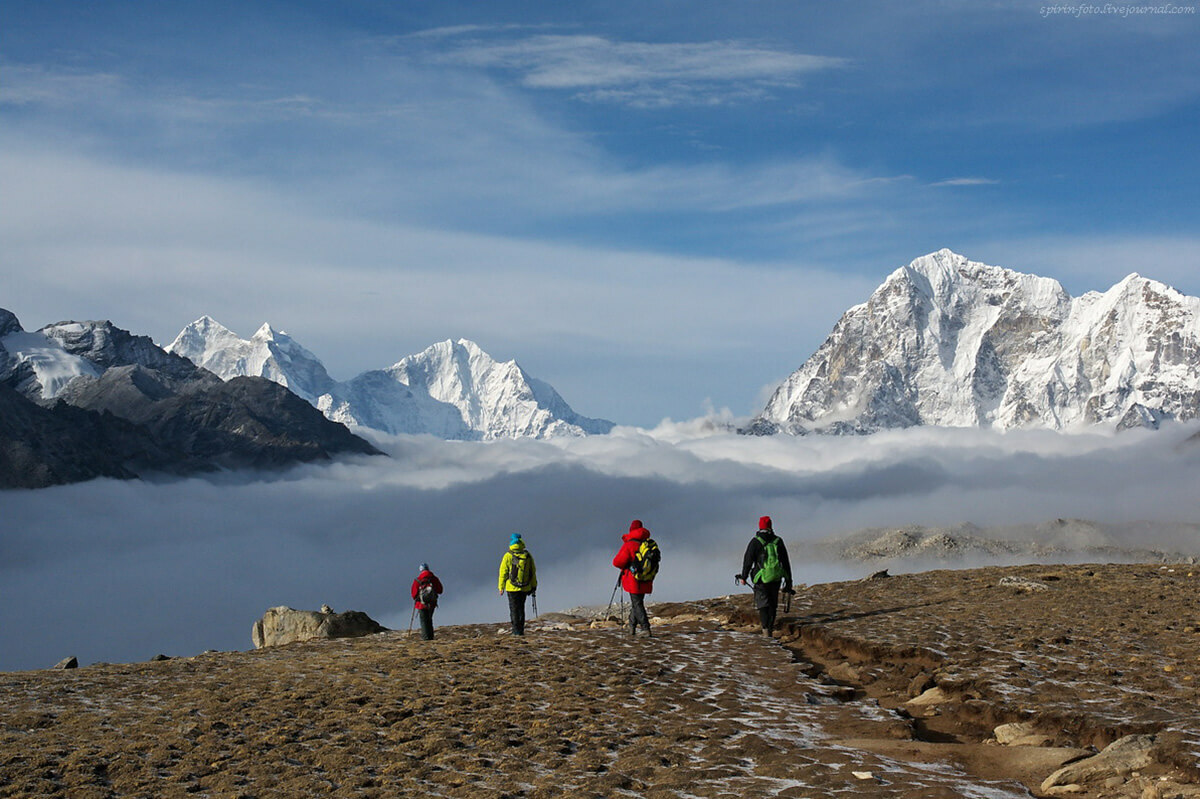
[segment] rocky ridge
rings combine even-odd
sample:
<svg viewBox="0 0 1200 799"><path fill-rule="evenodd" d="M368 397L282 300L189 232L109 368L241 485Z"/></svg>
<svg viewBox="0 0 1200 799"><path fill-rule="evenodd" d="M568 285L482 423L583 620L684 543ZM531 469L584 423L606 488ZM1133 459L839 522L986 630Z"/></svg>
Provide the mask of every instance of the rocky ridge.
<svg viewBox="0 0 1200 799"><path fill-rule="evenodd" d="M24 331L14 314L0 310L0 407L6 410L0 424L0 488L32 488L102 477L129 478L150 473L187 474L230 468L276 468L345 453L378 454L375 448L282 387L259 377L226 382L182 357L161 350L147 337L134 335L106 321L59 322L32 333Z"/></svg>
<svg viewBox="0 0 1200 799"><path fill-rule="evenodd" d="M847 310L821 347L780 386L745 432L858 434L919 425L962 427L1078 429L1100 424L1111 428L1156 427L1165 420L1189 420L1200 414L1200 298L1186 296L1163 284L1133 273L1104 293L1090 292L1074 299L1054 280L975 262L946 249L917 259L892 273L865 303Z"/></svg>
<svg viewBox="0 0 1200 799"><path fill-rule="evenodd" d="M1070 559L1074 561L1196 563L1195 555L1157 548L1131 546L1128 542L1142 540L1173 540L1181 542L1200 540L1200 525L1184 523L1143 522L1115 524L1082 519L1060 519L1042 523L983 527L969 523L946 526L913 525L889 528L869 528L798 546L814 558L864 562L931 563L957 564L968 561L978 564L1038 560Z"/></svg>
<svg viewBox="0 0 1200 799"><path fill-rule="evenodd" d="M801 587L775 642L756 634L748 595L652 605L655 637L630 639L614 622L571 614L546 614L519 640L496 624L441 628L431 643L398 632L148 663L0 674L0 796L266 795L530 797L639 795L649 797L838 796L923 798L1052 796L1171 799L1200 796L1200 716L1196 680L1200 665L1200 575L1184 568L1139 565L1035 566L946 571Z"/></svg>
<svg viewBox="0 0 1200 799"><path fill-rule="evenodd" d="M187 358L225 379L246 375L261 376L285 386L320 409L330 420L395 434L429 434L449 440L488 440L500 438L547 438L607 433L615 426L609 421L587 418L575 412L549 384L529 376L515 361L497 362L474 342L464 339L442 341L385 369L367 371L343 383L332 379L319 359L288 335L265 324L247 341L206 315L187 326L166 349Z"/></svg>

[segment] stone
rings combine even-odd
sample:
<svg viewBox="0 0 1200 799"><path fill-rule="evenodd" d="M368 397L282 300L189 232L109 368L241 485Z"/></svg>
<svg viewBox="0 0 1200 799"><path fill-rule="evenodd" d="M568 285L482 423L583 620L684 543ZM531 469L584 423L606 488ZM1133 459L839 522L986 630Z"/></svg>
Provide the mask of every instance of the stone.
<svg viewBox="0 0 1200 799"><path fill-rule="evenodd" d="M325 613L318 611L303 611L284 606L269 608L260 620L255 623L252 629L252 641L256 648L260 648L316 639L351 638L383 632L387 629L360 611L348 611L341 613Z"/></svg>
<svg viewBox="0 0 1200 799"><path fill-rule="evenodd" d="M827 674L839 683L845 683L858 684L862 683L862 677L860 671L854 667L847 661L828 667Z"/></svg>
<svg viewBox="0 0 1200 799"><path fill-rule="evenodd" d="M999 744L1007 746L1047 746L1054 742L1052 737L1038 731L1036 725L1030 722L1018 722L997 726L993 732L993 736Z"/></svg>
<svg viewBox="0 0 1200 799"><path fill-rule="evenodd" d="M1011 741L1030 734L1035 731L1034 724L1027 722L1001 724L993 730L993 736L1000 745L1009 745Z"/></svg>
<svg viewBox="0 0 1200 799"><path fill-rule="evenodd" d="M907 695L911 698L915 698L936 685L934 679L928 672L922 671L911 680L907 689Z"/></svg>
<svg viewBox="0 0 1200 799"><path fill-rule="evenodd" d="M75 656L71 656L59 661L55 666L51 667L55 670L75 669L79 666L77 658Z"/></svg>
<svg viewBox="0 0 1200 799"><path fill-rule="evenodd" d="M908 702L905 705L917 707L926 707L945 703L951 700L949 696L943 689L934 686Z"/></svg>
<svg viewBox="0 0 1200 799"><path fill-rule="evenodd" d="M1073 784L1102 781L1114 776L1125 776L1155 763L1154 753L1157 738L1152 735L1130 735L1117 740L1096 755L1068 765L1056 771L1044 780L1041 786L1043 792Z"/></svg>
<svg viewBox="0 0 1200 799"><path fill-rule="evenodd" d="M1021 593L1029 593L1047 591L1051 587L1046 583L1022 577L1014 576L1004 576L999 582L1000 586L1011 588Z"/></svg>

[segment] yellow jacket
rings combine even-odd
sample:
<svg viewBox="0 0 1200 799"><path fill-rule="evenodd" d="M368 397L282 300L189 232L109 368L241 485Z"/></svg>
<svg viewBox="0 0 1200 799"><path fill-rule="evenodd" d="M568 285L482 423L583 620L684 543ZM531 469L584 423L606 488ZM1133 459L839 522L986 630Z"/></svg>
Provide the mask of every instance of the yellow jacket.
<svg viewBox="0 0 1200 799"><path fill-rule="evenodd" d="M518 542L509 546L508 552L504 554L500 563L498 578L498 587L500 591L529 593L537 589L536 568L533 557L527 550L523 542ZM530 573L530 584L525 587L521 587L508 580L512 559L516 553L523 553L527 556Z"/></svg>

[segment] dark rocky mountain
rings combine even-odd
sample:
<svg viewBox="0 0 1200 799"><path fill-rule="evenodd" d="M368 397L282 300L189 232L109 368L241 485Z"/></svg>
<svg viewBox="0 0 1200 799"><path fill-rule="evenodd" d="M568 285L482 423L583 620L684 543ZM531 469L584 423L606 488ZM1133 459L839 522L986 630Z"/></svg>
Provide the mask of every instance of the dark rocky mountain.
<svg viewBox="0 0 1200 799"><path fill-rule="evenodd" d="M111 415L92 412L61 403L49 408L38 405L7 385L0 383L0 488L35 488L105 477L126 479L135 477L137 468L165 468L174 459L144 429Z"/></svg>
<svg viewBox="0 0 1200 799"><path fill-rule="evenodd" d="M275 468L347 454L380 454L374 447L278 384L262 378L241 378L226 382L180 356L162 351L148 337L136 336L107 322L60 322L26 334L13 314L0 310L0 488L32 488L103 477L130 478L150 473L185 474L228 468Z"/></svg>

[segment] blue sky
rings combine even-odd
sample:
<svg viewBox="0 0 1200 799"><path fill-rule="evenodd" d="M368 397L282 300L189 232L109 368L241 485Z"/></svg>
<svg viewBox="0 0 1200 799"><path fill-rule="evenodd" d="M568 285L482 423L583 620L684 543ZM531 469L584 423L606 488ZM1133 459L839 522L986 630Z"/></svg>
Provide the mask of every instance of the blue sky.
<svg viewBox="0 0 1200 799"><path fill-rule="evenodd" d="M188 322L206 313L247 337L265 320L297 337L339 378L388 365L441 339L465 337L555 386L579 412L640 426L697 416L709 406L746 416L819 345L843 309L862 300L898 265L945 246L978 260L1057 278L1073 293L1105 288L1133 270L1200 295L1197 131L1200 127L1200 14L1190 5L1092 6L1081 11L1035 2L572 2L316 2L68 3L4 1L0 40L0 302L31 328L66 318L105 318L166 343Z"/></svg>

